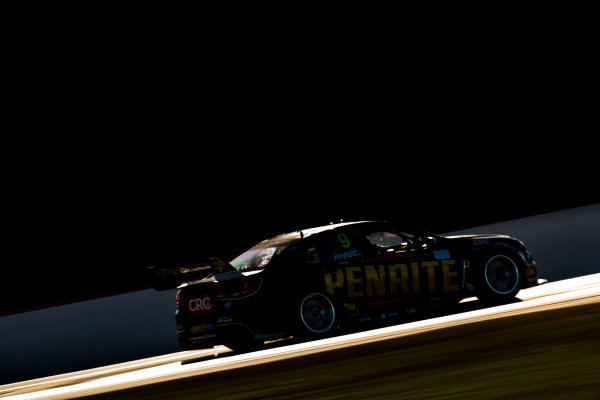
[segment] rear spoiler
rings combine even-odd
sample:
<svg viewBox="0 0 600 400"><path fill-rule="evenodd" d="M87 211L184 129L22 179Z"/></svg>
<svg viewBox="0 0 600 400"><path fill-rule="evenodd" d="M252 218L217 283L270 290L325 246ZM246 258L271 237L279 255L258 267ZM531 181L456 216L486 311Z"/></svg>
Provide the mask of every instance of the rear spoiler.
<svg viewBox="0 0 600 400"><path fill-rule="evenodd" d="M211 257L208 261L197 264L177 265L158 265L147 268L146 272L153 288L160 291L173 289L184 283L200 280L206 278L212 274L236 270L230 264L223 261L218 257Z"/></svg>

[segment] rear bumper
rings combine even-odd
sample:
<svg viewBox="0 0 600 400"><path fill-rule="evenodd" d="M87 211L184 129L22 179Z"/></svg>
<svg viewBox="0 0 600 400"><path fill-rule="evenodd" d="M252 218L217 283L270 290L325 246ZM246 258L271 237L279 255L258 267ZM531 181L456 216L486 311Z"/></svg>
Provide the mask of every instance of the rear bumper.
<svg viewBox="0 0 600 400"><path fill-rule="evenodd" d="M179 343L183 349L198 348L203 348L210 347L217 345L216 324L211 322L206 322L204 323L199 323L191 325L187 325L179 323L177 325L177 334Z"/></svg>

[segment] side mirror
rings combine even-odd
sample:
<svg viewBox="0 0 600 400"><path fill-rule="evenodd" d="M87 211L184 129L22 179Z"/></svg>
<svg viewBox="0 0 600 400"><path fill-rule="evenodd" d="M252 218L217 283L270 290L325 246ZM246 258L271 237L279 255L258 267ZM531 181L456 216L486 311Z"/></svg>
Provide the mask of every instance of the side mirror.
<svg viewBox="0 0 600 400"><path fill-rule="evenodd" d="M431 236L429 236L419 241L418 246L421 249L426 250L430 248L434 248L436 246L437 242L436 238Z"/></svg>

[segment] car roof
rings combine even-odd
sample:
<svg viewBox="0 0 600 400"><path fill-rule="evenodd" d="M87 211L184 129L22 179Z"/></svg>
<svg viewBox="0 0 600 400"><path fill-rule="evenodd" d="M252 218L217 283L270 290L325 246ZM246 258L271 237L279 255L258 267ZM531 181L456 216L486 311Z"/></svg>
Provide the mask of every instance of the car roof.
<svg viewBox="0 0 600 400"><path fill-rule="evenodd" d="M346 226L359 224L374 223L381 223L381 221L354 221L350 222L345 222L334 224L325 225L306 229L302 229L297 231L279 235L263 241L256 246L270 243L268 244L275 245L278 243L286 242L287 243L305 238L324 232L338 229Z"/></svg>

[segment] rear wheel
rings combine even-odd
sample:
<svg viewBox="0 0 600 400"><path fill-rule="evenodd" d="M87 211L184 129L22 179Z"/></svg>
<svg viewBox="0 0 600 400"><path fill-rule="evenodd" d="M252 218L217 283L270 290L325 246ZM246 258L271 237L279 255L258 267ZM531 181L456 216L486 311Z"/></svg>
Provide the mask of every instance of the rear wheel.
<svg viewBox="0 0 600 400"><path fill-rule="evenodd" d="M336 309L330 298L321 293L315 292L303 296L300 302L298 311L300 336L310 338L314 338L323 337L328 335L335 331L337 319Z"/></svg>
<svg viewBox="0 0 600 400"><path fill-rule="evenodd" d="M479 300L500 302L512 300L519 291L520 275L517 262L510 255L503 253L496 253L487 257L480 278L480 288L478 296Z"/></svg>

